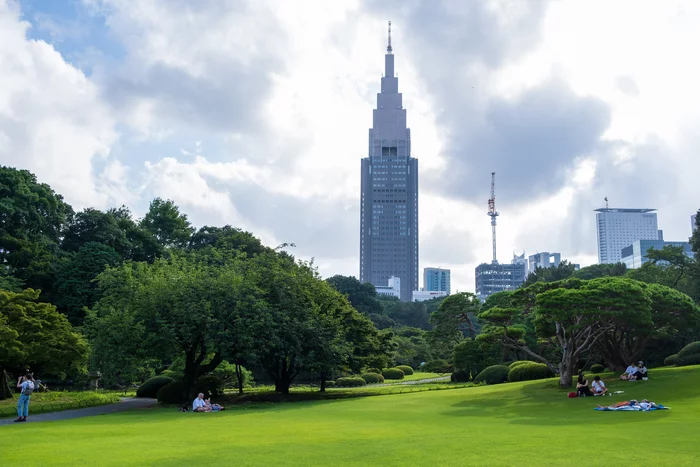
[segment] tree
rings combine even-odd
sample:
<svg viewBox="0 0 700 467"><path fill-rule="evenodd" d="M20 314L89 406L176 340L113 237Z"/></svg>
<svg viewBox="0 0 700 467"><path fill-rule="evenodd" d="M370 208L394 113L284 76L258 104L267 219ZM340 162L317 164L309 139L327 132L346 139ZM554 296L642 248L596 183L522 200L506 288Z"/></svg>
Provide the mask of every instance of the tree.
<svg viewBox="0 0 700 467"><path fill-rule="evenodd" d="M495 340L508 348L521 350L531 358L542 362L560 375L560 386L570 388L576 364L583 354L591 350L603 335L613 330L619 322L643 323L651 319L651 301L640 283L624 278L607 277L588 281L573 279L551 283L537 283L529 287L515 291L511 307L495 307L480 313L479 318L488 323L481 340ZM520 326L529 319L534 323L537 336L556 350L557 361L553 361L528 347L524 340L524 331Z"/></svg>
<svg viewBox="0 0 700 467"><path fill-rule="evenodd" d="M692 235L690 239L690 242L692 250L695 254L695 258L696 262L700 261L700 208L696 214L695 220L695 224Z"/></svg>
<svg viewBox="0 0 700 467"><path fill-rule="evenodd" d="M166 248L183 248L187 246L194 231L189 222L186 215L180 213L179 209L173 201L156 198L150 204L149 210L140 223L140 226L152 234L157 240L160 245Z"/></svg>
<svg viewBox="0 0 700 467"><path fill-rule="evenodd" d="M204 226L193 234L189 241L189 249L194 250L199 250L212 247L221 250L235 250L243 252L248 256L257 255L268 250L252 233L227 225L223 227Z"/></svg>
<svg viewBox="0 0 700 467"><path fill-rule="evenodd" d="M88 208L76 214L73 220L66 230L61 246L65 251L75 252L88 243L99 243L110 247L120 255L126 258L130 249L129 242L124 231L120 226L116 218L108 212L103 212L92 208Z"/></svg>
<svg viewBox="0 0 700 467"><path fill-rule="evenodd" d="M559 263L556 267L551 267L547 268L537 267L534 272L530 273L520 287L526 287L535 283L536 282L553 282L566 279L572 276L576 270L574 264L570 263L566 260Z"/></svg>
<svg viewBox="0 0 700 467"><path fill-rule="evenodd" d="M456 344L465 334L474 339L478 331L475 317L481 306L481 302L474 294L466 292L454 294L449 296L442 301L438 309L430 317L430 321L434 326L433 334L452 341L453 339Z"/></svg>
<svg viewBox="0 0 700 467"><path fill-rule="evenodd" d="M8 369L18 373L29 370L39 373L59 374L69 370L81 368L87 355L88 347L83 337L73 329L66 317L58 312L52 304L38 302L39 292L28 288L20 293L16 293L0 290L0 398L9 398L6 375Z"/></svg>
<svg viewBox="0 0 700 467"><path fill-rule="evenodd" d="M394 356L394 363L408 365L414 368L419 367L421 363L432 360L432 352L427 337L427 332L421 329L407 327L396 330L396 334L394 338L397 346Z"/></svg>
<svg viewBox="0 0 700 467"><path fill-rule="evenodd" d="M499 364L502 357L499 346L489 342L468 338L461 341L454 347L453 354L453 367L455 371L463 371L468 372L470 376L470 380L477 376L482 370L489 366Z"/></svg>
<svg viewBox="0 0 700 467"><path fill-rule="evenodd" d="M325 280L339 292L347 297L350 302L355 309L366 316L370 316L374 314L382 315L386 315L383 308L382 304L378 299L375 287L370 283L361 283L359 280L352 276L335 275Z"/></svg>
<svg viewBox="0 0 700 467"><path fill-rule="evenodd" d="M125 234L128 243L129 251L122 257L135 261L151 263L163 255L163 248L153 234L140 226L135 222L129 209L125 205L118 208L112 208L106 212L116 220L119 227Z"/></svg>
<svg viewBox="0 0 700 467"><path fill-rule="evenodd" d="M59 266L56 276L55 286L56 294L55 303L58 309L67 316L73 325L82 325L85 313L84 308L93 306L99 298L99 292L95 278L108 267L114 267L120 264L122 260L121 256L111 247L100 243L90 242L83 245L64 262Z"/></svg>
<svg viewBox="0 0 700 467"><path fill-rule="evenodd" d="M582 268L579 270L573 273L572 277L583 280L589 280L604 277L611 277L624 276L628 270L624 263L616 263L614 264L597 264Z"/></svg>

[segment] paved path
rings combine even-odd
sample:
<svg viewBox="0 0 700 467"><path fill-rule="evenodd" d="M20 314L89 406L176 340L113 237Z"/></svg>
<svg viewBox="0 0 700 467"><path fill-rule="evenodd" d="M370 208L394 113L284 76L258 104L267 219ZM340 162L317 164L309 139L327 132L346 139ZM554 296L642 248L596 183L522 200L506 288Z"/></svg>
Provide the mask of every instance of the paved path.
<svg viewBox="0 0 700 467"><path fill-rule="evenodd" d="M144 398L121 398L119 403L110 404L92 407L54 412L32 415L31 410L31 404L30 402L28 422L55 421L71 419L99 415L103 415L138 409L146 409L154 406L158 403L156 399ZM0 425L14 424L14 417L0 419Z"/></svg>
<svg viewBox="0 0 700 467"><path fill-rule="evenodd" d="M439 377L417 380L411 381L407 381L391 383L386 383L372 386L374 387L379 386L388 386L405 385L409 385L429 383L435 382L446 381L450 381L450 376L442 376L444 377Z"/></svg>

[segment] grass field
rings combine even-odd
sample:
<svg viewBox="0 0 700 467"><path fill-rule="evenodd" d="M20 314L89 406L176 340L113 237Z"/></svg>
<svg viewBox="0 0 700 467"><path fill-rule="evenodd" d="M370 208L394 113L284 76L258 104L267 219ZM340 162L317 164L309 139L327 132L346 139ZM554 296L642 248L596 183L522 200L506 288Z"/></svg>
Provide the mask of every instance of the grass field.
<svg viewBox="0 0 700 467"><path fill-rule="evenodd" d="M686 466L698 465L700 422L700 367L653 370L651 381L634 383L609 381L612 390L624 389L625 393L614 397L568 399L552 380L388 396L329 401L247 405L212 414L179 413L173 409L157 409L66 421L0 426L0 462L6 465L72 465L255 466L369 465L396 466L458 466L471 465L536 466L599 465L608 467L629 465ZM674 408L670 411L648 412L595 412L596 403L610 403L624 399L647 398Z"/></svg>
<svg viewBox="0 0 700 467"><path fill-rule="evenodd" d="M70 391L57 391L53 392L37 392L31 395L30 406L31 414L43 413L84 407L88 407L118 402L119 396L124 393L96 391L82 391L78 392ZM0 400L0 417L17 416L16 407L19 395L15 395L14 399Z"/></svg>

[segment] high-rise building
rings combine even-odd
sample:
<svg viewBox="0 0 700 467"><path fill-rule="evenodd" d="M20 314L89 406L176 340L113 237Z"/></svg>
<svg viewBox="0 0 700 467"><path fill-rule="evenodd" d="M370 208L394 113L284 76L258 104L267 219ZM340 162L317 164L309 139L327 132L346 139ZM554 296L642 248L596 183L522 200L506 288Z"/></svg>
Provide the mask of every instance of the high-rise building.
<svg viewBox="0 0 700 467"><path fill-rule="evenodd" d="M607 264L621 262L622 258L621 250L638 240L656 240L663 239L663 234L658 229L657 216L654 209L625 209L604 208L596 210L598 253L598 264Z"/></svg>
<svg viewBox="0 0 700 467"><path fill-rule="evenodd" d="M556 267L560 264L561 260L561 253L556 253L543 252L528 256L528 273L534 273L537 268L545 268Z"/></svg>
<svg viewBox="0 0 700 467"><path fill-rule="evenodd" d="M648 262L647 252L651 249L660 250L667 246L681 247L685 255L692 259L694 255L689 242L682 242L666 241L662 240L638 240L626 247L622 249L621 254L622 258L621 262L625 263L628 268L633 269L640 268L644 263Z"/></svg>
<svg viewBox="0 0 700 467"><path fill-rule="evenodd" d="M445 291L448 296L451 292L451 273L449 269L435 268L424 268L423 277L423 289L426 291Z"/></svg>
<svg viewBox="0 0 700 467"><path fill-rule="evenodd" d="M377 96L377 106L373 113L373 125L369 132L369 156L361 160L360 273L360 280L382 287L393 276L400 278L401 287L400 300L411 301L413 291L418 289L418 262L419 254L418 231L418 161L411 156L410 131L407 127L406 112L402 105L402 94L398 92L398 80L394 72L394 57L391 45L391 32L389 28L389 41L385 58L385 73L381 80L381 91Z"/></svg>
<svg viewBox="0 0 700 467"><path fill-rule="evenodd" d="M517 288L524 282L526 275L526 267L524 255L515 256L510 264L490 263L483 263L476 267L475 274L475 283L476 295L482 300L495 293L508 290L513 290Z"/></svg>
<svg viewBox="0 0 700 467"><path fill-rule="evenodd" d="M695 215L691 215L691 232L694 232L696 229L697 228L696 219L697 214L693 214Z"/></svg>

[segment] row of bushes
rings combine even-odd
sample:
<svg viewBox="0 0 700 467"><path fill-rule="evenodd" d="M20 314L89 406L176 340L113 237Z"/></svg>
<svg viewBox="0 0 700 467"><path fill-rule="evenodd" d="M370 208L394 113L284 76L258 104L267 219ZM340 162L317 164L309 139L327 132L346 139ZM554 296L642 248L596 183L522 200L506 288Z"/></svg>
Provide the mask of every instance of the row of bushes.
<svg viewBox="0 0 700 467"><path fill-rule="evenodd" d="M544 364L528 361L513 362L510 366L502 365L493 365L486 368L473 378L474 383L497 384L508 382L527 381L549 378L555 376L553 371ZM468 371L459 370L452 373L451 382L465 382L470 381L470 375Z"/></svg>
<svg viewBox="0 0 700 467"><path fill-rule="evenodd" d="M366 384L380 384L385 382L385 380L401 380L407 375L413 375L413 369L408 366L396 366L398 367L386 369L380 372L378 369L370 368L368 372L361 375L362 376L341 377L336 380L334 386L339 387L354 387L363 386ZM329 388L328 384L325 385Z"/></svg>

